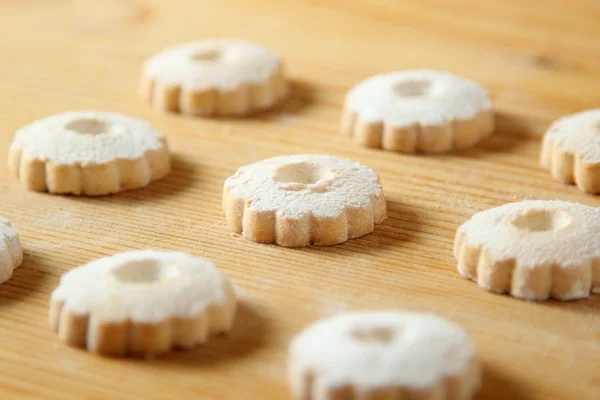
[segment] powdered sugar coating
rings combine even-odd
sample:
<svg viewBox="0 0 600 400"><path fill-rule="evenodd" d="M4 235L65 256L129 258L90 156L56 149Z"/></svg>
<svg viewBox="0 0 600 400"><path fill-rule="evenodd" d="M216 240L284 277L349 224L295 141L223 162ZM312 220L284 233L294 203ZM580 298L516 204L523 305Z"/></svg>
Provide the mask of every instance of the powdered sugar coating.
<svg viewBox="0 0 600 400"><path fill-rule="evenodd" d="M52 294L52 302L64 303L61 312L71 312L77 314L89 314L102 321L117 322L130 320L134 323L157 323L174 317L189 318L208 312L210 306L220 306L231 321L235 310L235 298L232 285L225 275L210 261L177 252L145 251L134 251L103 258L72 270L63 276L59 285ZM138 283L121 279L118 270L134 265L139 266L144 263L164 269L163 277L155 281ZM144 272L127 272L133 274L131 279L139 279Z"/></svg>
<svg viewBox="0 0 600 400"><path fill-rule="evenodd" d="M6 282L12 275L14 269L21 265L23 258L23 254L18 235L7 219L0 217L0 283Z"/></svg>
<svg viewBox="0 0 600 400"><path fill-rule="evenodd" d="M532 200L508 204L478 213L459 228L458 232L465 234L466 243L473 246L482 246L494 261L514 259L519 268L532 268L542 265L558 264L561 268L578 267L584 264L590 264L592 260L600 257L600 208L592 207L576 203L557 201ZM559 212L565 212L565 222L557 229L534 231L520 228L510 221L536 211L545 212L555 215Z"/></svg>
<svg viewBox="0 0 600 400"><path fill-rule="evenodd" d="M318 322L300 333L291 343L289 352L290 376L296 397L304 393L323 393L323 389L332 389L347 386L351 386L356 398L373 390L391 388L427 389L443 383L446 378L458 378L471 374L475 374L465 391L473 393L479 383L479 367L472 369L475 358L475 350L463 328L455 324L431 314L391 312L351 313ZM320 387L306 388L307 383ZM314 377L307 382L306 375Z"/></svg>
<svg viewBox="0 0 600 400"><path fill-rule="evenodd" d="M386 219L386 202L377 174L367 167L348 159L318 155L294 155L276 157L243 167L225 181L223 193L223 206L228 228L250 240L261 243L274 243L288 247L300 247L310 245L335 245L373 232L375 225Z"/></svg>
<svg viewBox="0 0 600 400"><path fill-rule="evenodd" d="M20 129L16 132L10 151L24 150L40 160L61 164L102 164L117 159L134 159L143 157L146 152L158 150L164 147L164 135L152 128L151 124L146 121L116 113L89 111L79 111L54 115L34 122ZM77 121L90 121L97 126L102 126L107 131L91 134L78 132L68 128L70 124Z"/></svg>
<svg viewBox="0 0 600 400"><path fill-rule="evenodd" d="M551 126L545 135L544 141L550 141L554 142L558 150L575 154L588 163L600 163L600 109L593 109L567 116L560 119Z"/></svg>
<svg viewBox="0 0 600 400"><path fill-rule="evenodd" d="M64 113L33 122L17 131L9 151L9 168L27 189L60 194L99 196L142 187L167 175L170 170L170 156L165 137L145 121L114 113L86 111Z"/></svg>
<svg viewBox="0 0 600 400"><path fill-rule="evenodd" d="M346 98L346 107L350 110L356 112L361 120L369 122L381 121L390 126L397 127L405 127L415 124L426 126L434 126L445 125L455 120L465 120L474 118L477 114L485 110L489 110L492 106L487 90L474 81L445 72L429 70L414 70L376 75L361 82L349 92Z"/></svg>
<svg viewBox="0 0 600 400"><path fill-rule="evenodd" d="M210 88L214 88L226 91L234 89L246 83L264 83L281 68L281 61L277 54L260 45L236 39L209 39L201 41L186 43L170 47L153 56L145 62L143 69L144 76L151 79L157 79L165 85L179 85L186 89L199 90ZM207 55L203 60L202 55Z"/></svg>
<svg viewBox="0 0 600 400"><path fill-rule="evenodd" d="M250 208L256 210L276 210L278 215L295 218L308 214L319 216L336 216L342 213L346 207L362 207L372 204L372 196L379 196L383 193L378 176L373 170L352 160L332 156L314 155L292 155L275 157L240 168L236 173L225 181L225 187L233 194L244 199L250 203ZM304 165L317 166L314 168L322 168L323 178L298 190L289 186L291 182L281 182L277 180L277 169L295 165L300 166Z"/></svg>

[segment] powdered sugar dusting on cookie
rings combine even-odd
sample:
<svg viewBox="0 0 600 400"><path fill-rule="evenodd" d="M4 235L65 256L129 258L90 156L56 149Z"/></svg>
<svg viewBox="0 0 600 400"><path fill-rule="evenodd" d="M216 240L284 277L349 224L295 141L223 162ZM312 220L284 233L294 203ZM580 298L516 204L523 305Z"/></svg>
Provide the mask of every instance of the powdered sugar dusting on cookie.
<svg viewBox="0 0 600 400"><path fill-rule="evenodd" d="M600 163L600 109L594 109L564 117L555 122L549 129L544 138L545 141L554 141L560 151L572 153L583 158L586 162L593 163Z"/></svg>
<svg viewBox="0 0 600 400"><path fill-rule="evenodd" d="M274 243L289 247L301 247L311 243L319 245L332 245L373 232L375 224L382 222L386 217L386 203L377 173L367 167L348 159L318 155L295 155L276 157L243 167L225 181L223 195L223 206L228 226L232 230L255 242Z"/></svg>
<svg viewBox="0 0 600 400"><path fill-rule="evenodd" d="M373 76L360 83L348 93L346 100L347 107L357 113L362 121L382 121L391 126L409 126L415 124L420 124L425 126L436 125L443 125L456 119L470 119L480 112L491 108L491 101L486 90L475 82L449 73L429 70L415 70L404 72L398 72Z"/></svg>
<svg viewBox="0 0 600 400"><path fill-rule="evenodd" d="M492 258L499 260L514 259L520 267L532 267L543 264L556 263L566 268L570 266L579 266L583 263L591 263L592 259L600 257L600 208L590 207L582 204L560 201L550 201L533 200L508 204L475 214L471 219L460 227L459 232L465 232L467 243L483 246Z"/></svg>
<svg viewBox="0 0 600 400"><path fill-rule="evenodd" d="M207 341L211 335L228 331L232 326L236 309L235 290L228 278L209 261L178 252L148 251L134 251L100 259L70 271L63 276L59 286L52 292L50 308L50 323L62 341L75 346L86 346L89 351L103 354L120 355L128 354L149 355L164 353L174 347L189 348ZM80 318L90 320L89 324L77 324Z"/></svg>
<svg viewBox="0 0 600 400"><path fill-rule="evenodd" d="M152 57L144 64L144 73L148 78L157 79L162 83L168 85L180 85L188 89L196 90L210 88L216 88L224 90L232 90L243 84L266 82L281 66L280 59L274 52L260 45L236 39L210 39L201 41L181 44L168 48Z"/></svg>
<svg viewBox="0 0 600 400"><path fill-rule="evenodd" d="M0 216L0 283L7 281L13 275L13 270L22 264L23 254L18 234L12 227L8 220Z"/></svg>
<svg viewBox="0 0 600 400"><path fill-rule="evenodd" d="M142 157L145 152L159 149L163 147L164 135L152 128L151 124L146 121L115 113L88 111L81 111L54 115L34 122L20 129L16 133L11 149L21 149L33 154L38 160L64 164L100 164L117 159L134 159Z"/></svg>
<svg viewBox="0 0 600 400"><path fill-rule="evenodd" d="M479 367L474 367L475 350L466 333L461 327L433 315L404 312L363 312L346 314L318 322L305 330L292 341L289 352L290 376L296 397L303 393L312 392L310 386L316 381L325 394L341 387L350 387L355 394L368 395L372 392L391 390L430 389L439 384L443 385L446 378L452 377L464 381L466 394L472 394L479 384ZM303 379L308 375L313 375L313 380Z"/></svg>
<svg viewBox="0 0 600 400"><path fill-rule="evenodd" d="M280 216L296 217L310 213L319 216L335 216L340 214L345 207L352 206L360 207L371 203L371 196L381 194L382 190L377 174L371 169L351 160L336 157L313 155L293 155L276 157L241 168L235 175L227 179L225 183L232 193L245 199L250 203L250 208L258 210L276 210Z"/></svg>
<svg viewBox="0 0 600 400"><path fill-rule="evenodd" d="M152 181L162 178L170 172L170 158L165 136L156 130L146 121L115 113L88 111L79 111L55 115L36 121L18 130L9 151L9 168L27 189L62 194L98 196L146 186Z"/></svg>

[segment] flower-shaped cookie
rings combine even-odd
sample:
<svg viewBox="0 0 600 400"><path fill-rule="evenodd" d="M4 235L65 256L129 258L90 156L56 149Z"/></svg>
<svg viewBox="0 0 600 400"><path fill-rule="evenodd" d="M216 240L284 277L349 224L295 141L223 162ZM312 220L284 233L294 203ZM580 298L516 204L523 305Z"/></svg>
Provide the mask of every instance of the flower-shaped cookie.
<svg viewBox="0 0 600 400"><path fill-rule="evenodd" d="M412 399L459 400L470 400L480 385L481 377L480 366L475 354L475 350L466 333L461 327L433 315L403 312L372 312L347 314L319 322L309 327L292 341L289 352L289 375L294 398L305 400Z"/></svg>
<svg viewBox="0 0 600 400"><path fill-rule="evenodd" d="M295 155L275 157L243 167L224 182L223 205L228 227L232 230L255 242L270 243L274 242L282 246L293 247L307 246L311 243L318 245L332 245L373 232L375 224L382 222L386 216L386 204L378 175L371 169L349 159L318 155Z"/></svg>
<svg viewBox="0 0 600 400"><path fill-rule="evenodd" d="M575 114L561 118L552 125L544 136L541 153L541 165L550 171L554 179L566 184L575 184L582 190L589 193L600 193L600 108Z"/></svg>
<svg viewBox="0 0 600 400"><path fill-rule="evenodd" d="M165 137L145 121L114 113L85 111L64 113L33 122L17 131L9 152L9 167L27 189L52 193L94 196L103 195L146 186L150 182L164 177L170 170L170 158Z"/></svg>
<svg viewBox="0 0 600 400"><path fill-rule="evenodd" d="M6 282L12 275L14 269L21 265L23 258L23 253L18 235L7 219L0 217L0 283Z"/></svg>
<svg viewBox="0 0 600 400"><path fill-rule="evenodd" d="M478 213L457 230L454 251L458 264L458 271L464 276L477 282L479 286L493 292L502 293L509 292L512 296L528 300L544 300L550 297L561 300L586 298L593 292L600 292L600 209L571 202L534 200L508 204Z"/></svg>
<svg viewBox="0 0 600 400"><path fill-rule="evenodd" d="M139 356L163 354L174 348L188 349L207 341L210 335L227 331L231 328L237 308L233 287L228 278L209 261L178 252L134 251L100 259L70 271L61 278L60 285L52 292L49 317L51 328L57 332L60 340L72 346L87 348L90 352L115 356L129 354Z"/></svg>
<svg viewBox="0 0 600 400"><path fill-rule="evenodd" d="M342 134L353 137L355 141L364 146L409 153L417 152L434 153L468 148L492 134L494 126L492 104L487 91L474 81L445 72L426 70L413 70L373 76L360 83L347 94L341 127Z"/></svg>
<svg viewBox="0 0 600 400"><path fill-rule="evenodd" d="M265 47L245 41L230 39L214 39L182 44L168 48L147 60L143 67L141 88L142 96L158 109L205 116L216 115L244 115L271 107L286 97L289 92L288 84L283 74L283 67L279 56Z"/></svg>

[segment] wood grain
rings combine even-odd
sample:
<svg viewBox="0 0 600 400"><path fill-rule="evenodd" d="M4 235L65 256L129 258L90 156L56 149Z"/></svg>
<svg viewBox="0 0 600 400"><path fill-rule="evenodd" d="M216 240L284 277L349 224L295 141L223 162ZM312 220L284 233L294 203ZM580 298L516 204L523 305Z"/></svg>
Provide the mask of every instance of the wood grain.
<svg viewBox="0 0 600 400"><path fill-rule="evenodd" d="M538 165L539 136L554 118L600 104L600 8L595 0L470 1L408 0L233 1L229 0L181 1L111 0L5 0L0 3L0 91L0 152L6 154L15 129L35 119L74 108L117 111L148 119L167 134L174 156L173 174L143 190L94 199L54 196L24 191L1 162L0 171L0 213L11 220L22 237L26 259L9 282L0 286L0 399L138 399L195 398L218 399L288 399L284 370L286 345L309 322L348 310L400 308L435 312L464 325L473 336L484 364L485 383L478 399L600 399L600 295L583 301L531 303L489 293L457 275L452 250L454 230L475 212L510 201L533 198L570 200L600 206L599 199L553 181ZM47 325L48 298L64 271L116 251L147 248L183 250L215 260L239 287L241 308L232 338L220 338L200 349L153 360L118 360L95 357L60 344ZM389 217L373 234L332 248L287 249L248 242L227 232L220 208L222 181L240 166L274 155L308 152L347 156L378 170L388 198ZM443 68L478 80L490 89L497 109L498 132L478 147L455 155L409 156L359 148L337 134L344 92L370 74L414 67ZM158 113L137 99L138 71L144 59L169 44L215 36L240 37L261 42L283 54L293 81L294 97L283 107L250 119L210 120Z"/></svg>

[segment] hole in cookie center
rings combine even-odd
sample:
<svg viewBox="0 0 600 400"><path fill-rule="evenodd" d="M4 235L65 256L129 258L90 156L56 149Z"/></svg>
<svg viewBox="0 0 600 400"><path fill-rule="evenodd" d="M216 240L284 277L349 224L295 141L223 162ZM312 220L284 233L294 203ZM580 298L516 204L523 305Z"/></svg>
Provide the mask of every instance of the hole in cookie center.
<svg viewBox="0 0 600 400"><path fill-rule="evenodd" d="M155 260L141 260L127 263L113 270L114 275L120 282L135 284L145 284L161 282L173 278L179 274L178 268L174 265L165 264Z"/></svg>
<svg viewBox="0 0 600 400"><path fill-rule="evenodd" d="M84 118L82 119L74 120L65 125L65 129L81 134L90 134L94 135L108 132L109 128L109 124L107 122L91 118Z"/></svg>
<svg viewBox="0 0 600 400"><path fill-rule="evenodd" d="M359 341L366 342L378 342L384 344L392 341L399 331L390 327L377 327L375 328L359 329L352 332L351 334L354 339Z"/></svg>
<svg viewBox="0 0 600 400"><path fill-rule="evenodd" d="M532 210L519 215L512 221L513 225L520 229L537 232L550 231L557 231L567 227L571 222L572 218L567 212L556 210Z"/></svg>
<svg viewBox="0 0 600 400"><path fill-rule="evenodd" d="M412 81L407 81L401 82L395 85L393 90L397 96L404 97L412 97L425 96L429 93L432 86L431 82L428 80L414 80Z"/></svg>
<svg viewBox="0 0 600 400"><path fill-rule="evenodd" d="M191 59L194 61L215 61L221 57L221 51L217 49L208 49L204 50L201 50L196 52L192 54Z"/></svg>
<svg viewBox="0 0 600 400"><path fill-rule="evenodd" d="M328 179L331 177L332 173L331 169L327 166L308 162L300 162L298 163L287 164L278 168L275 173L274 178L277 181L281 183L298 183L306 185L317 183L319 181Z"/></svg>

